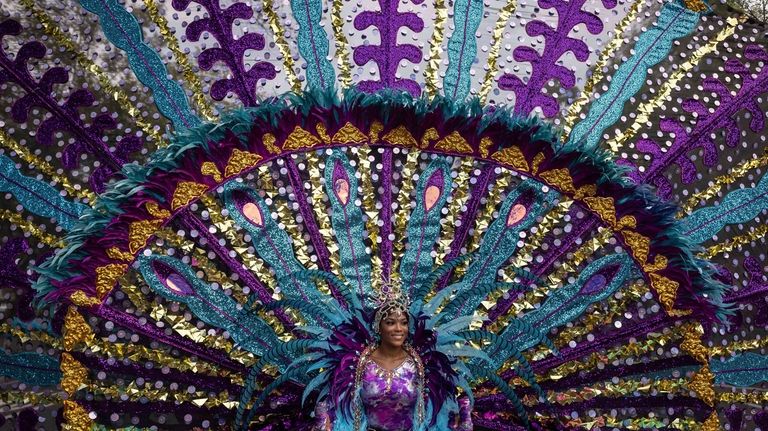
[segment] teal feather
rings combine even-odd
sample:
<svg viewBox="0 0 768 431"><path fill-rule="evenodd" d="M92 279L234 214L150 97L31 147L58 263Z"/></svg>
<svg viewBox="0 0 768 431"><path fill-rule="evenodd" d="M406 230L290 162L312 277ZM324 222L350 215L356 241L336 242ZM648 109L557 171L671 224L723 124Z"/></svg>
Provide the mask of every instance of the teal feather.
<svg viewBox="0 0 768 431"><path fill-rule="evenodd" d="M482 367L474 366L469 367L476 376L483 377L496 386L507 398L511 402L517 413L519 418L520 418L528 429L530 429L530 422L526 411L521 401L513 389L506 382L493 372Z"/></svg>
<svg viewBox="0 0 768 431"><path fill-rule="evenodd" d="M292 277L296 279L301 279L326 282L330 283L335 287L345 300L347 303L348 309L354 312L356 316L363 320L359 310L362 310L362 303L353 290L348 284L332 273L318 270L302 270L292 274Z"/></svg>
<svg viewBox="0 0 768 431"><path fill-rule="evenodd" d="M278 225L271 217L271 210L260 196L253 190L243 185L233 181L224 186L223 198L230 217L234 220L250 234L254 248L259 256L274 270L276 278L281 282L282 293L286 299L298 299L308 302L317 302L322 300L323 296L316 288L311 281L295 275L306 269L296 258L294 253L291 239ZM315 324L320 322L312 321L310 323ZM245 213L247 207L249 212Z"/></svg>
<svg viewBox="0 0 768 431"><path fill-rule="evenodd" d="M317 387L326 383L331 375L331 369L326 370L321 372L311 380L309 382L306 386L303 392L302 397L302 406L305 406L306 399Z"/></svg>
<svg viewBox="0 0 768 431"><path fill-rule="evenodd" d="M450 169L446 162L441 158L437 158L421 173L415 192L415 206L411 213L406 231L408 246L400 264L400 273L403 290L409 297L413 297L416 289L424 283L434 262L432 254L440 229L441 211L452 191L451 187L452 183Z"/></svg>
<svg viewBox="0 0 768 431"><path fill-rule="evenodd" d="M604 300L621 287L633 272L634 264L630 257L625 254L616 254L601 258L589 264L585 269L580 272L576 281L553 291L540 307L518 319L520 321L538 329L542 333L546 333L552 329L563 325L579 317L591 304ZM501 334L506 337L515 337L517 345L520 351L524 351L537 343L541 340L533 334L514 333L514 327L508 327ZM608 278L600 272L617 266L612 277Z"/></svg>
<svg viewBox="0 0 768 431"><path fill-rule="evenodd" d="M13 354L8 354L0 348L0 376L6 377L26 384L30 386L55 386L59 384L61 379L61 374L59 362L56 358L45 355L29 352Z"/></svg>
<svg viewBox="0 0 768 431"><path fill-rule="evenodd" d="M71 230L88 207L82 204L70 202L59 194L58 190L44 182L22 175L16 167L12 160L0 154L0 192L10 192L26 210L41 216L56 219L61 227L67 230Z"/></svg>
<svg viewBox="0 0 768 431"><path fill-rule="evenodd" d="M325 160L325 182L326 194L331 205L331 219L334 233L336 237L341 261L342 275L350 285L355 287L358 298L370 298L372 294L371 285L371 259L366 250L363 218L361 209L358 205L358 182L354 171L345 155L338 150Z"/></svg>
<svg viewBox="0 0 768 431"><path fill-rule="evenodd" d="M329 298L328 302L321 302L325 307L297 299L285 299L277 300L261 306L263 310L271 310L287 308L291 308L298 311L309 320L316 321L326 321L336 325L348 319L349 315L337 304L333 298Z"/></svg>
<svg viewBox="0 0 768 431"><path fill-rule="evenodd" d="M257 355L261 355L273 346L278 340L271 327L257 316L239 305L235 300L225 294L222 289L215 289L198 278L192 268L173 257L153 255L147 256L141 255L138 260L140 272L149 286L160 295L170 300L186 304L192 312L204 322L227 331L238 345L244 349Z"/></svg>
<svg viewBox="0 0 768 431"><path fill-rule="evenodd" d="M442 277L458 266L474 257L476 253L467 253L445 262L431 272L428 278L420 285L411 298L411 314L418 315L422 306L424 297L434 288Z"/></svg>
<svg viewBox="0 0 768 431"><path fill-rule="evenodd" d="M470 291L466 291L458 295L445 306L440 314L443 317L449 317L456 316L460 308L462 307L474 297L480 298L481 301L485 299L490 293L500 290L507 291L513 290L519 292L526 290L526 286L518 283L498 282L492 282L477 287Z"/></svg>
<svg viewBox="0 0 768 431"><path fill-rule="evenodd" d="M499 211L499 216L489 227L485 233L476 257L470 265L461 281L458 290L459 295L466 291L471 292L476 292L479 286L495 282L498 271L516 251L520 233L532 226L557 194L553 192L543 193L539 184L531 180L526 180L511 192L505 199ZM464 296L464 301L455 308L453 316L461 315L475 310L485 296L478 293L474 295Z"/></svg>

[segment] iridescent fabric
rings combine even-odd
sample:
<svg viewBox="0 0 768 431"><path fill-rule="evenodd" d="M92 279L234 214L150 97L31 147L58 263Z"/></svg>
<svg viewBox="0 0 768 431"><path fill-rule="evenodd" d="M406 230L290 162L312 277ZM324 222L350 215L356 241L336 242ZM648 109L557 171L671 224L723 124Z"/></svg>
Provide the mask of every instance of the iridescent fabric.
<svg viewBox="0 0 768 431"><path fill-rule="evenodd" d="M416 387L416 381L417 371L415 362L411 358L407 358L403 363L391 370L386 369L372 360L368 360L365 366L364 377L361 394L369 428L379 431L406 431L412 428L412 421L413 410L416 404L418 395Z"/></svg>

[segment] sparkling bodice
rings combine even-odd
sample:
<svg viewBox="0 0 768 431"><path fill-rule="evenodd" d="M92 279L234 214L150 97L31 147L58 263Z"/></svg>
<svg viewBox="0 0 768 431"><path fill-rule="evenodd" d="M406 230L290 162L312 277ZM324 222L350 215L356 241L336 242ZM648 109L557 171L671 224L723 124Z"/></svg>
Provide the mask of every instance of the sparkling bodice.
<svg viewBox="0 0 768 431"><path fill-rule="evenodd" d="M384 431L406 431L412 429L413 413L418 398L417 379L418 374L416 363L412 358L408 357L402 364L392 370L386 370L374 361L369 359L365 364L361 395L369 428Z"/></svg>

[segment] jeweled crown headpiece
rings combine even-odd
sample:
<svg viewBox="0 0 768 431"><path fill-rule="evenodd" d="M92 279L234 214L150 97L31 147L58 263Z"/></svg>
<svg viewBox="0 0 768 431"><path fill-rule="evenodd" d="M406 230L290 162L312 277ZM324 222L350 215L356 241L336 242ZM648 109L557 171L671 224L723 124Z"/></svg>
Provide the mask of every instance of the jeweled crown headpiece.
<svg viewBox="0 0 768 431"><path fill-rule="evenodd" d="M373 300L376 311L373 324L373 331L378 334L381 321L391 315L396 315L407 314L410 301L406 293L402 291L399 281L394 279L383 280L380 288L376 289L377 295Z"/></svg>

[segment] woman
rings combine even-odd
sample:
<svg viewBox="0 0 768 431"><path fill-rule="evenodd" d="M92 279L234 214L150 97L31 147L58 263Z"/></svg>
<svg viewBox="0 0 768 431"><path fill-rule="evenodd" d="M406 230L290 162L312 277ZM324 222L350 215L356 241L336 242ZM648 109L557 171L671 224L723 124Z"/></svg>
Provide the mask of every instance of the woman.
<svg viewBox="0 0 768 431"><path fill-rule="evenodd" d="M360 356L355 372L355 382L352 394L353 400L354 430L365 429L379 431L405 431L425 429L427 420L425 413L425 374L424 365L416 350L408 344L409 334L409 320L405 301L391 300L377 309L372 327L378 341L375 345L367 347ZM468 399L463 398L459 400L459 414L452 414L448 422L449 430L472 430L472 425ZM328 431L333 429L332 407L328 401L323 401L316 407L317 429Z"/></svg>

